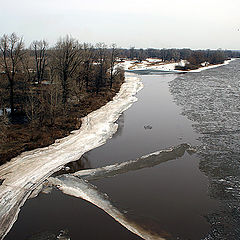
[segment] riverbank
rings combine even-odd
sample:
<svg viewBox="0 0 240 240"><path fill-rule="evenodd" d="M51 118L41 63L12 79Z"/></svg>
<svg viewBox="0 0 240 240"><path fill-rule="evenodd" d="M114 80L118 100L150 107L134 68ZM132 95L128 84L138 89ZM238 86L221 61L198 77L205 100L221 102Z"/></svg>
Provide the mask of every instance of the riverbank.
<svg viewBox="0 0 240 240"><path fill-rule="evenodd" d="M2 239L10 229L16 220L21 207L35 188L39 185L47 178L55 172L59 170L67 163L79 159L84 153L105 143L108 138L111 138L116 131L118 126L115 122L123 111L127 109L137 100L134 96L142 87L141 81L136 77L130 76L125 78L125 82L121 86L120 90L112 100L98 110L92 112L82 119L82 124L79 130L72 131L70 135L62 139L57 140L55 143L47 147L25 152L0 167L1 184L0 187L0 239Z"/></svg>
<svg viewBox="0 0 240 240"><path fill-rule="evenodd" d="M45 125L40 126L28 124L11 124L7 125L4 138L0 139L0 165L5 163L18 155L23 152L47 146L54 143L56 139L60 139L69 135L71 131L75 130L80 128L82 123L81 118L86 116L91 112L96 110L103 106L108 102L112 100L113 98L119 91L124 79L122 81L114 82L112 88L105 87L97 94L90 92L82 93L81 101L76 105L73 106L68 110L68 114L63 115L55 117L55 123L51 125Z"/></svg>
<svg viewBox="0 0 240 240"><path fill-rule="evenodd" d="M223 61L225 62L221 64L210 65L205 67L202 67L195 70L186 71L189 72L199 72L210 69L219 67L227 65L231 62L235 60L234 58L232 59Z"/></svg>
<svg viewBox="0 0 240 240"><path fill-rule="evenodd" d="M174 63L166 63L162 62L153 64L149 64L148 62L144 61L141 63L136 64L134 60L132 61L124 61L126 62L120 64L127 72L139 74L156 74L173 73L178 74L182 73L197 72L201 72L201 71L209 69L223 66L228 64L235 59L230 59L232 60L225 60L224 63L220 64L210 65L193 70L176 70L175 67L178 66L184 66L186 62L182 60L182 61Z"/></svg>

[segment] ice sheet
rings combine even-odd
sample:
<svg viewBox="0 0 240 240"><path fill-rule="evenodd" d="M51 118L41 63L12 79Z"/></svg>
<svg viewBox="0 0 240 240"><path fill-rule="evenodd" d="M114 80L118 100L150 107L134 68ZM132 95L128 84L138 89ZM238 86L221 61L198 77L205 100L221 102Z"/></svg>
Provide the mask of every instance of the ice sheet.
<svg viewBox="0 0 240 240"><path fill-rule="evenodd" d="M66 194L80 198L81 198L95 205L104 211L112 217L118 222L130 231L146 240L163 240L166 238L163 238L157 234L153 233L142 227L133 221L132 221L125 216L124 212L119 210L118 208L114 206L110 199L106 194L99 192L97 188L86 181L87 180L80 179L71 175L63 175L56 178L49 178L49 182L55 185L62 191ZM164 234L167 235L167 233Z"/></svg>
<svg viewBox="0 0 240 240"><path fill-rule="evenodd" d="M181 144L181 145L171 148L172 149L163 150L146 155L131 161L124 162L111 165L95 169L91 169L83 170L77 172L73 174L75 176L80 177L86 180L95 180L103 178L110 177L120 174L122 174L127 172L149 167L152 167L159 164L163 162L169 161L183 156L186 150L187 150L191 148L189 144Z"/></svg>

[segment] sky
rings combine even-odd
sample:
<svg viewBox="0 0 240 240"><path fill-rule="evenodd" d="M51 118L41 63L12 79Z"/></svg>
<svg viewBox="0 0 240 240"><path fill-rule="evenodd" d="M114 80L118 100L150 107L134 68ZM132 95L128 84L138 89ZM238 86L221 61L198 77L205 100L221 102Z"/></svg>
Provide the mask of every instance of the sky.
<svg viewBox="0 0 240 240"><path fill-rule="evenodd" d="M68 34L82 42L86 42L94 44L100 42L104 42L109 45L115 42L118 47L127 48L131 47L140 48L180 48L203 49L225 49L240 50L240 0L234 0L135 0L121 0L119 1L107 0L16 0L8 1L0 0L0 35L7 34L14 32L19 36L23 36L27 47L32 41L44 39L48 41L53 46L59 38Z"/></svg>

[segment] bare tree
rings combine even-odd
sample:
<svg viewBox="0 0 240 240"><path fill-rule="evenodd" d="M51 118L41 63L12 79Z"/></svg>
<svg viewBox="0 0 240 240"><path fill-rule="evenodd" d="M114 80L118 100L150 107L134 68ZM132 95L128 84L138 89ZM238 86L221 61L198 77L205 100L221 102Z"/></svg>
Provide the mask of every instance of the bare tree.
<svg viewBox="0 0 240 240"><path fill-rule="evenodd" d="M113 81L114 77L114 69L116 61L117 53L117 49L116 44L112 44L111 49L110 65L110 88L112 88Z"/></svg>
<svg viewBox="0 0 240 240"><path fill-rule="evenodd" d="M62 99L64 106L65 107L69 94L69 80L76 72L77 67L78 67L82 60L80 53L80 46L78 42L74 39L68 36L67 35L64 39L60 39L57 43L55 48L53 52L54 61L56 65L55 68L60 78L62 87Z"/></svg>
<svg viewBox="0 0 240 240"><path fill-rule="evenodd" d="M28 90L26 101L25 107L25 111L27 116L30 121L31 125L32 126L36 125L38 121L38 117L39 101L37 94L37 92L31 85Z"/></svg>
<svg viewBox="0 0 240 240"><path fill-rule="evenodd" d="M31 50L27 49L25 51L24 49L24 54L21 55L20 59L22 66L22 68L28 83L30 83L32 79L33 75L32 61L31 60L30 51Z"/></svg>
<svg viewBox="0 0 240 240"><path fill-rule="evenodd" d="M7 133L7 129L9 124L7 115L3 113L2 117L1 115L0 118L0 143L6 140Z"/></svg>
<svg viewBox="0 0 240 240"><path fill-rule="evenodd" d="M61 88L59 83L58 82L54 82L56 83L49 85L48 89L47 90L47 109L49 109L48 114L48 118L50 122L50 125L54 125L56 120L57 114L59 114L60 110L62 107L61 97L60 90Z"/></svg>
<svg viewBox="0 0 240 240"><path fill-rule="evenodd" d="M14 91L15 77L20 60L23 53L23 48L24 44L23 43L23 39L18 37L15 33L13 33L9 36L7 35L3 35L0 40L0 52L1 52L0 56L2 59L1 63L3 64L2 66L8 79L10 87L10 100L11 116L15 115L14 114Z"/></svg>
<svg viewBox="0 0 240 240"><path fill-rule="evenodd" d="M130 53L129 57L132 61L133 60L135 56L135 47L130 47L130 51L129 55Z"/></svg>
<svg viewBox="0 0 240 240"><path fill-rule="evenodd" d="M93 47L92 45L84 43L83 46L83 72L83 76L86 87L86 89L88 89L90 80L90 75L92 63L94 54Z"/></svg>
<svg viewBox="0 0 240 240"><path fill-rule="evenodd" d="M41 83L43 79L46 66L47 62L46 51L48 47L48 43L44 40L40 40L42 41L34 41L31 45L31 49L35 50L34 51L35 63L36 68L36 72L37 82L40 83Z"/></svg>
<svg viewBox="0 0 240 240"><path fill-rule="evenodd" d="M107 46L103 43L98 43L96 46L96 63L95 63L97 67L96 79L95 81L96 93L98 93L100 89L106 82L106 73L108 68L107 55Z"/></svg>
<svg viewBox="0 0 240 240"><path fill-rule="evenodd" d="M140 62L141 62L146 59L146 55L144 50L142 49L143 48L139 49L138 53L138 57L137 57Z"/></svg>
<svg viewBox="0 0 240 240"><path fill-rule="evenodd" d="M1 147L1 143L6 140L7 130L9 122L8 121L7 111L5 101L6 96L6 92L4 86L5 81L1 81L0 86L0 145ZM1 80L3 80L2 78Z"/></svg>

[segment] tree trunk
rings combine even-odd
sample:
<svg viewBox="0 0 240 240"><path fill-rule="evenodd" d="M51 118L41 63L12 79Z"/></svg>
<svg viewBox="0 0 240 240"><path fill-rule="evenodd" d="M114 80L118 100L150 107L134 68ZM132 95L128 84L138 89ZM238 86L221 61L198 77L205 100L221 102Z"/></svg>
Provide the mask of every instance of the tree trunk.
<svg viewBox="0 0 240 240"><path fill-rule="evenodd" d="M13 80L11 80L10 83L10 101L11 115L12 119L14 116L14 92L13 87L14 83L13 85Z"/></svg>

